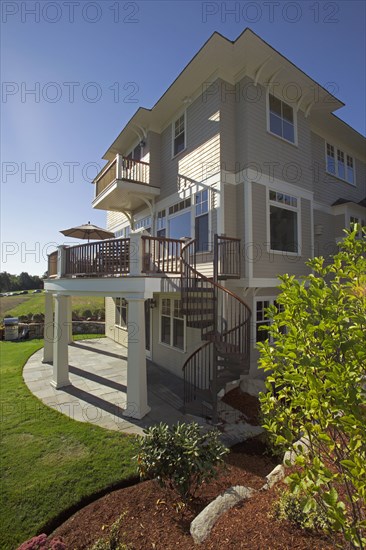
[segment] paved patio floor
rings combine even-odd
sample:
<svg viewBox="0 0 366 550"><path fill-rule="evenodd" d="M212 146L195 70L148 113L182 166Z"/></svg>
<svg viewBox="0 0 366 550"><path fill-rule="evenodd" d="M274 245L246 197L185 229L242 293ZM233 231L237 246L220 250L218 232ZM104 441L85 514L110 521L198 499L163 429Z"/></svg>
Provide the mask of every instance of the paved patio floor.
<svg viewBox="0 0 366 550"><path fill-rule="evenodd" d="M58 391L50 384L52 377L52 365L42 363L43 349L36 352L27 362L23 371L23 378L30 391L45 404L76 420L93 424L106 428L132 434L142 434L144 428L163 422L173 424L179 421L193 421L193 416L183 414L183 380L148 360L147 366L148 388L148 402L151 410L141 421L123 416L126 406L127 360L127 349L107 338L74 341L69 347L69 368L71 385ZM226 405L224 413L227 417L224 428L226 444L231 444L258 433L258 429L243 422L238 412ZM201 419L201 425L206 423Z"/></svg>

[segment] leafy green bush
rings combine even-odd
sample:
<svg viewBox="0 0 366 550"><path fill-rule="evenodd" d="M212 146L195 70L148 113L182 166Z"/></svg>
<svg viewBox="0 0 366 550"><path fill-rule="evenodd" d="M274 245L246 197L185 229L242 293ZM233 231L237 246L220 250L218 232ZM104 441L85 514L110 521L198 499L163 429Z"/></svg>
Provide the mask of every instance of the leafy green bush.
<svg viewBox="0 0 366 550"><path fill-rule="evenodd" d="M144 431L145 435L138 438L139 448L137 459L139 475L143 478L156 478L160 485L164 487L168 486L179 493L183 500L189 499L201 484L208 481L217 476L218 468L224 464L223 457L228 453L228 449L219 441L219 433L216 429L203 434L197 423L178 423L170 428L167 424L161 423Z"/></svg>
<svg viewBox="0 0 366 550"><path fill-rule="evenodd" d="M92 316L92 311L89 309L84 309L82 313L82 317L85 319L91 318Z"/></svg>
<svg viewBox="0 0 366 550"><path fill-rule="evenodd" d="M284 449L289 448L301 437L307 442L296 458L299 468L288 477L290 490L296 496L304 496L304 513L314 512L319 508L323 510L334 532L340 531L351 548L366 548L366 394L365 390L366 370L366 228L362 228L363 239L356 238L362 227L358 226L347 234L331 264L325 265L324 258L316 258L307 263L313 272L299 282L293 276L283 275L277 300L282 309L269 308L271 339L259 344L261 368L269 372L266 383L268 392L260 395L261 405L265 420L264 425L274 443Z"/></svg>
<svg viewBox="0 0 366 550"><path fill-rule="evenodd" d="M294 495L288 491L284 491L274 506L274 514L276 518L283 520L288 520L303 529L307 529L327 532L330 526L325 512L318 504L315 509L305 513L304 508L306 505L306 498Z"/></svg>

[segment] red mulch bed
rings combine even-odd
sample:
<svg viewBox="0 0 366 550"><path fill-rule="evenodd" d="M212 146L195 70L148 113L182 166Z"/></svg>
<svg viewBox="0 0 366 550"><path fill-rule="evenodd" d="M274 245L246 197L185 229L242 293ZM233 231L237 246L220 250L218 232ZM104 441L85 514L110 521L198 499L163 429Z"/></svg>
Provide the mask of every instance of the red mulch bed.
<svg viewBox="0 0 366 550"><path fill-rule="evenodd" d="M242 392L239 387L232 390L225 395L222 399L223 402L238 410L243 413L246 422L252 425L260 425L260 403L258 397L253 396L247 393Z"/></svg>
<svg viewBox="0 0 366 550"><path fill-rule="evenodd" d="M227 469L220 474L219 478L200 488L192 502L180 511L175 508L180 499L174 493L161 489L155 481L147 481L131 487L114 491L84 508L78 512L56 530L52 535L62 537L68 549L79 550L86 549L108 532L108 528L123 511L127 513L120 530L124 533L124 540L134 550L169 550L177 548L184 550L192 550L195 545L189 533L190 523L199 512L218 495L233 485L245 485L258 489L263 485L265 477L277 463L264 453L265 449L262 443L256 438L233 447L227 458ZM242 503L222 516L215 526L209 538L200 547L206 550L220 550L224 548L268 549L329 550L333 547L323 538L307 535L284 522L278 522L268 517L278 488L268 492L260 493L247 502Z"/></svg>

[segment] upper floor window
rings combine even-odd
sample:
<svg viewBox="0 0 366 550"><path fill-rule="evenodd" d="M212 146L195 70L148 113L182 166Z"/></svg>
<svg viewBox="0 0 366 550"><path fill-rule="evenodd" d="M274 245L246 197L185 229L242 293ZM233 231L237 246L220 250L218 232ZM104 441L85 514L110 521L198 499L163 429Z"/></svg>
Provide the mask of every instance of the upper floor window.
<svg viewBox="0 0 366 550"><path fill-rule="evenodd" d="M173 156L174 156L181 152L185 147L185 114L182 114L173 124Z"/></svg>
<svg viewBox="0 0 366 550"><path fill-rule="evenodd" d="M141 160L142 152L142 148L140 142L127 156L127 158L137 160Z"/></svg>
<svg viewBox="0 0 366 550"><path fill-rule="evenodd" d="M204 189L196 194L195 201L195 237L197 245L197 252L209 251L209 235L208 194L208 189Z"/></svg>
<svg viewBox="0 0 366 550"><path fill-rule="evenodd" d="M168 223L169 233L169 238L180 239L186 237L191 237L191 198L187 198L169 207L168 211L169 215Z"/></svg>
<svg viewBox="0 0 366 550"><path fill-rule="evenodd" d="M327 172L349 183L355 185L354 158L346 153L340 149L331 144L326 143L326 168Z"/></svg>
<svg viewBox="0 0 366 550"><path fill-rule="evenodd" d="M273 95L269 93L269 128L270 132L292 143L295 143L295 128L293 108Z"/></svg>
<svg viewBox="0 0 366 550"><path fill-rule="evenodd" d="M298 253L299 249L299 241L298 230L299 226L298 219L298 198L272 190L269 190L269 220L270 242L270 250L283 252Z"/></svg>

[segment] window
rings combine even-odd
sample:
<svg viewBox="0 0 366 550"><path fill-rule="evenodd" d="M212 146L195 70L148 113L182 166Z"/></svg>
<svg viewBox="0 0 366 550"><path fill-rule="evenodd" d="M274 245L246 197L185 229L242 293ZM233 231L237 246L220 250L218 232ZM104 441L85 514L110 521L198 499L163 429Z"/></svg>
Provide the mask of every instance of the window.
<svg viewBox="0 0 366 550"><path fill-rule="evenodd" d="M159 212L158 211L157 220L157 236L160 237L166 237L166 211L165 209Z"/></svg>
<svg viewBox="0 0 366 550"><path fill-rule="evenodd" d="M127 303L125 299L123 298L116 298L115 303L115 325L116 325L123 328L127 328Z"/></svg>
<svg viewBox="0 0 366 550"><path fill-rule="evenodd" d="M284 102L280 100L271 94L269 94L269 126L270 132L275 134L290 142L295 143L295 129L293 108Z"/></svg>
<svg viewBox="0 0 366 550"><path fill-rule="evenodd" d="M299 249L298 238L298 198L271 190L269 192L269 212L270 218L269 222L270 236L270 250L293 253L298 253Z"/></svg>
<svg viewBox="0 0 366 550"><path fill-rule="evenodd" d="M341 149L337 148L331 144L326 143L326 168L327 172L353 185L355 184L354 162L354 158L343 151Z"/></svg>
<svg viewBox="0 0 366 550"><path fill-rule="evenodd" d="M147 232L151 233L151 217L149 216L135 222L134 227L135 225L135 229L144 228Z"/></svg>
<svg viewBox="0 0 366 550"><path fill-rule="evenodd" d="M161 299L161 342L172 347L184 350L185 345L184 330L184 317L181 308L181 300L166 298Z"/></svg>
<svg viewBox="0 0 366 550"><path fill-rule="evenodd" d="M191 236L191 211L186 210L191 207L191 198L189 198L176 203L168 208L169 218L168 222L169 232L169 238L178 239Z"/></svg>
<svg viewBox="0 0 366 550"><path fill-rule="evenodd" d="M129 225L115 232L115 238L126 238L129 236L130 232L130 227Z"/></svg>
<svg viewBox="0 0 366 550"><path fill-rule="evenodd" d="M169 238L176 239L180 239L186 237L191 237L191 213L192 212L188 211L170 218L169 221Z"/></svg>
<svg viewBox="0 0 366 550"><path fill-rule="evenodd" d="M206 189L196 194L195 201L195 237L197 245L197 252L209 251L209 229L208 206L208 190Z"/></svg>
<svg viewBox="0 0 366 550"><path fill-rule="evenodd" d="M141 160L142 152L142 148L140 144L138 144L127 156L126 158L131 159L137 160Z"/></svg>
<svg viewBox="0 0 366 550"><path fill-rule="evenodd" d="M260 327L267 326L269 327L271 323L268 317L267 310L270 305L275 305L279 313L284 310L283 305L278 304L274 298L268 298L262 299L260 298L256 300L256 304L255 333L255 343L262 342L267 340L269 336L268 334L268 330L264 329L260 329ZM279 330L282 334L286 333L286 327L284 326Z"/></svg>
<svg viewBox="0 0 366 550"><path fill-rule="evenodd" d="M185 147L185 114L182 114L173 124L173 156L174 156L181 152Z"/></svg>

